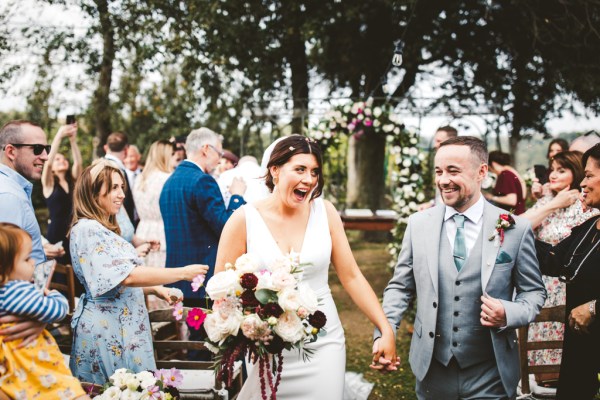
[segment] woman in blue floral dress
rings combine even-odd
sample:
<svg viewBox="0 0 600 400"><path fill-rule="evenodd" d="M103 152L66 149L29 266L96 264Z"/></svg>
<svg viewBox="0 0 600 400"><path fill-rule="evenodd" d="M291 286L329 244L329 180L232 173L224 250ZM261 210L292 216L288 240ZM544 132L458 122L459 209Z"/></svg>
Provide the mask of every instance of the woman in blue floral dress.
<svg viewBox="0 0 600 400"><path fill-rule="evenodd" d="M142 261L137 255L133 246L119 235L120 231L115 217L122 205L124 197L123 186L124 178L118 167L108 160L100 160L84 170L74 190L74 206L70 245L75 273L85 288L85 293L82 297L73 316L72 325L74 337L70 365L73 374L82 381L104 384L118 368L126 368L136 372L155 369L155 364L149 320L143 294L153 294L172 303L169 289L159 285L185 280L190 281L199 274L205 274L208 268L204 265L191 265L179 268L160 269L142 266Z"/></svg>

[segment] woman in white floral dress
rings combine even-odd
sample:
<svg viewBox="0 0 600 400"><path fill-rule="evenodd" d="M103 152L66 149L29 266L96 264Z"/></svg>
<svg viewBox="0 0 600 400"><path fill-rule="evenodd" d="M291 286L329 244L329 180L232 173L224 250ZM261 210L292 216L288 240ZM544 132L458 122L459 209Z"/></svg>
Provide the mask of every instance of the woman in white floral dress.
<svg viewBox="0 0 600 400"><path fill-rule="evenodd" d="M119 235L120 230L115 217L123 205L125 177L116 164L103 158L84 170L74 189L73 225L70 234L70 246L74 271L85 289L72 318L73 344L69 365L75 377L83 381L104 384L118 368L127 368L136 372L155 369L155 363L148 315L144 300L144 293L157 295L166 300L170 300L169 290L161 285L181 280L190 281L199 274L205 274L209 268L205 265L190 265L179 268L150 268L143 266L133 246Z"/></svg>
<svg viewBox="0 0 600 400"><path fill-rule="evenodd" d="M579 196L580 184L584 176L583 168L581 162L582 153L566 151L557 154L550 160L549 177L549 183L543 186L535 182L531 192L539 198L535 205L523 215L532 222L536 239L555 245L570 235L573 228L599 213L597 209L584 210L584 205ZM556 322L532 324L529 330L529 341L563 340L564 324ZM565 304L565 284L555 277L543 276L547 292L547 297L544 307L551 307ZM530 365L560 364L562 350L542 350L530 351L528 356ZM537 376L538 381L557 379L549 374Z"/></svg>

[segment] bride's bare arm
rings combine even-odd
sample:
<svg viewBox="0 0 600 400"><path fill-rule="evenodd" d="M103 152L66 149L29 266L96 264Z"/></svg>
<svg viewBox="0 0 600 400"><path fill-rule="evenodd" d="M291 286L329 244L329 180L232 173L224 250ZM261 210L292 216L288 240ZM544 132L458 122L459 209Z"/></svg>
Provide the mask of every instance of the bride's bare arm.
<svg viewBox="0 0 600 400"><path fill-rule="evenodd" d="M246 223L244 210L240 208L241 209L236 210L228 220L223 229L219 242L214 273L222 272L226 263L234 263L236 259L247 251L246 244Z"/></svg>
<svg viewBox="0 0 600 400"><path fill-rule="evenodd" d="M331 259L341 283L354 302L375 326L379 328L382 333L377 352L373 356L374 363L382 363L381 356L390 363L395 363L397 358L395 344L395 337L391 326L385 316L378 298L356 263L346 236L340 216L334 206L330 202L325 201L330 232L332 240L332 255Z"/></svg>

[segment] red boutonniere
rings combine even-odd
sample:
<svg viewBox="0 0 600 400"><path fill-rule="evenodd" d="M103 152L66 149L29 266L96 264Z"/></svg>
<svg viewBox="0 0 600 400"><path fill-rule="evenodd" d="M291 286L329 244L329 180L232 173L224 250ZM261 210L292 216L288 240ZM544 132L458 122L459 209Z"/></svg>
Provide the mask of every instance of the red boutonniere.
<svg viewBox="0 0 600 400"><path fill-rule="evenodd" d="M504 240L505 232L506 230L513 229L515 224L515 221L512 215L510 214L500 214L498 219L496 222L494 230L492 234L488 240L491 241L495 241L497 245L502 245Z"/></svg>

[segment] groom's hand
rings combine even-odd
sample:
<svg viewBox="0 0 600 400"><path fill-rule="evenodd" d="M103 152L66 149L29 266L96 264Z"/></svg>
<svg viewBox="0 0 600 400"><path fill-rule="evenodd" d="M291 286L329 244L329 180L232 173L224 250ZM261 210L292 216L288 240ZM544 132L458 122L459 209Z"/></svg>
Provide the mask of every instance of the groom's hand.
<svg viewBox="0 0 600 400"><path fill-rule="evenodd" d="M397 369L400 364L400 358L395 355L395 354L391 357L396 359L393 363L391 359L385 359L384 349L380 347L380 342L381 338L377 338L373 343L373 358L372 362L370 366L371 369L378 370L383 373L389 372L397 370Z"/></svg>
<svg viewBox="0 0 600 400"><path fill-rule="evenodd" d="M506 316L504 307L501 301L488 295L489 294L485 293L481 298L482 302L480 318L480 321L483 326L490 327L501 328L506 326L507 324Z"/></svg>

